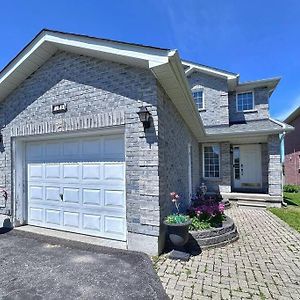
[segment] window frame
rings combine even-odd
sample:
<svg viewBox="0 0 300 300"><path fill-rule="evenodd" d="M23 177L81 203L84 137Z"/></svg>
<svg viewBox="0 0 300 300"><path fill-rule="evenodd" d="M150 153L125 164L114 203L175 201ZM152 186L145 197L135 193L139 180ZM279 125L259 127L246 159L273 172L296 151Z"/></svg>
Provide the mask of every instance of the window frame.
<svg viewBox="0 0 300 300"><path fill-rule="evenodd" d="M221 147L219 143L204 143L206 144L202 144L202 169L203 177L204 179L215 180L219 180L221 177ZM205 174L205 150L204 152L205 147L209 147L210 146L218 146L219 150L219 176L217 177L206 177Z"/></svg>
<svg viewBox="0 0 300 300"><path fill-rule="evenodd" d="M195 88L191 90L193 99L198 111L204 111L205 109L205 104L204 89L202 88ZM202 92L202 108L198 108L198 105L195 100L193 93L197 93L195 92Z"/></svg>
<svg viewBox="0 0 300 300"><path fill-rule="evenodd" d="M253 90L251 90L249 91L237 92L236 95L236 111L239 112L251 112L255 111L255 98L254 100L255 95ZM246 93L251 93L252 95L252 109L246 110L239 110L238 107L238 95L244 94L248 94Z"/></svg>

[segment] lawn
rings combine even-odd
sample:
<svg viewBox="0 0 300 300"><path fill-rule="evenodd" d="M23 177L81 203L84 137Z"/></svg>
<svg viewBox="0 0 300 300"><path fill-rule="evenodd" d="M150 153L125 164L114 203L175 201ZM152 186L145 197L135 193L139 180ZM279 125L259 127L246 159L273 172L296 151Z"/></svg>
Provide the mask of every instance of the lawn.
<svg viewBox="0 0 300 300"><path fill-rule="evenodd" d="M300 232L300 193L284 193L284 198L285 202L289 205L285 208L270 208L270 211L288 224L299 232Z"/></svg>
<svg viewBox="0 0 300 300"><path fill-rule="evenodd" d="M285 191L284 195L284 199L286 203L287 201L287 204L297 205L300 206L300 195L299 191L298 193L286 193Z"/></svg>

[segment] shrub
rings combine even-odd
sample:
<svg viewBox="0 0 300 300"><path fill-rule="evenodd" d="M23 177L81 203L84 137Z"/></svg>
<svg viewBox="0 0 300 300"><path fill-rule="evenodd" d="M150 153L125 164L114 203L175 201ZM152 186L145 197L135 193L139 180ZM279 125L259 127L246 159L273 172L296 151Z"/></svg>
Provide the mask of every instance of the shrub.
<svg viewBox="0 0 300 300"><path fill-rule="evenodd" d="M298 193L300 190L300 186L296 185L284 185L283 190L285 191L283 192L292 193Z"/></svg>
<svg viewBox="0 0 300 300"><path fill-rule="evenodd" d="M209 222L207 221L203 221L199 220L197 216L195 216L191 218L191 223L189 227L189 230L196 231L203 230L211 228L211 226Z"/></svg>
<svg viewBox="0 0 300 300"><path fill-rule="evenodd" d="M190 220L189 216L180 214L175 214L171 215L168 215L166 218L166 222L169 224L180 224L188 222Z"/></svg>

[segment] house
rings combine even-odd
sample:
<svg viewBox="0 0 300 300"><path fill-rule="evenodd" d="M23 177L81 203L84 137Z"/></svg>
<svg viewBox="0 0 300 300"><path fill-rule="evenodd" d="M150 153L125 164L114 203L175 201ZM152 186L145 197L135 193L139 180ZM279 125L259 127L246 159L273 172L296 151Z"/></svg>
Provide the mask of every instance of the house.
<svg viewBox="0 0 300 300"><path fill-rule="evenodd" d="M153 47L43 29L0 73L0 94L1 150L0 157L2 197L0 201L2 217L6 215L11 219L13 226L32 225L90 235L119 241L120 247L156 254L163 250L165 229L162 225L162 219L173 210L168 194L174 190L182 195L183 204L188 205L191 197L201 183L205 182L210 192L219 192L226 199L235 199L247 201L260 201L267 205L280 206L282 199L282 176L280 159L279 134L292 128L269 117L269 98L279 82L278 78L241 83L237 74L182 60L176 50Z"/></svg>
<svg viewBox="0 0 300 300"><path fill-rule="evenodd" d="M284 122L294 127L295 129L294 131L289 133L285 136L284 143L284 151L285 153L284 162L285 184L300 185L300 106L292 112L285 120Z"/></svg>

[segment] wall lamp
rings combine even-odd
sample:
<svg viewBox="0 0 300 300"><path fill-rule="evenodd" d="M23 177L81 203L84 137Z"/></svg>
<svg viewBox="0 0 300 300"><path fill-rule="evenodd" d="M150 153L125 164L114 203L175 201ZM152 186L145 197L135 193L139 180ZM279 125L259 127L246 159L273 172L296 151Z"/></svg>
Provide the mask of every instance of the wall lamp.
<svg viewBox="0 0 300 300"><path fill-rule="evenodd" d="M141 122L143 123L144 128L149 128L150 126L150 120L151 114L145 106L141 106L139 111L137 113Z"/></svg>

